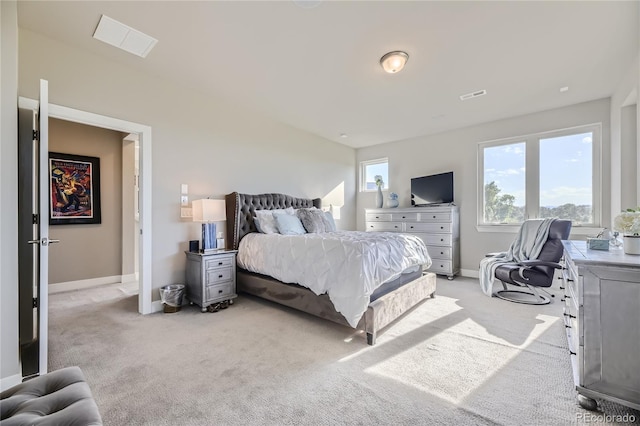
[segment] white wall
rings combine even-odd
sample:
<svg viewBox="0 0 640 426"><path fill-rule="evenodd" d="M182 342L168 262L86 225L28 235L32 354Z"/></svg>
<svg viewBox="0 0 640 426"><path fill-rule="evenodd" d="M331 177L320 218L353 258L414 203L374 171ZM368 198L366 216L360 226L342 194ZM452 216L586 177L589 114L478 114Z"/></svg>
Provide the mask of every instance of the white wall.
<svg viewBox="0 0 640 426"><path fill-rule="evenodd" d="M280 192L301 197L323 197L338 187L343 187L345 198L338 226L347 230L355 228L355 150L282 124L245 109L135 70L25 30L19 30L19 96L37 98L37 83L40 77L49 81L49 98L51 103L152 126L153 136L152 204L153 217L152 278L154 289L153 300L159 299L157 288L172 282L185 282L185 251L189 240L198 238L199 224L180 219L180 184L188 183L190 200L211 196L217 197L233 191L249 193Z"/></svg>
<svg viewBox="0 0 640 426"><path fill-rule="evenodd" d="M389 157L389 173L390 191L398 193L401 208L410 206L410 178L454 170L454 202L460 207L461 227L461 267L465 273L477 271L479 261L488 252L507 250L515 235L511 233L481 233L476 229L477 193L477 146L480 142L594 123L602 123L603 173L603 222L610 223L610 204L607 190L610 186L609 156L610 114L610 103L609 98L566 107L492 122L435 135L421 137L358 149L357 162L384 157ZM374 206L375 193L357 193L357 227L364 231L364 209Z"/></svg>
<svg viewBox="0 0 640 426"><path fill-rule="evenodd" d="M0 211L0 374L0 389L4 389L19 382L21 378L19 361L18 332L18 266L17 245L18 211L10 206L17 206L17 106L18 74L17 61L18 49L17 10L16 3L11 1L0 1L0 49L2 56L0 74L0 90L2 94L0 108L0 162L1 166L0 183L0 197L4 206Z"/></svg>

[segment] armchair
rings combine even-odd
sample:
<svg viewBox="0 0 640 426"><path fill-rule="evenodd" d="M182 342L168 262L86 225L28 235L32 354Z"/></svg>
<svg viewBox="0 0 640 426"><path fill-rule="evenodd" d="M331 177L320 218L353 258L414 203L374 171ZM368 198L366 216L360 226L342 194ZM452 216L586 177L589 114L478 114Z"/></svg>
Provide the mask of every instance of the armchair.
<svg viewBox="0 0 640 426"><path fill-rule="evenodd" d="M563 254L562 240L569 239L572 221L555 219L549 227L548 236L536 258L532 259L502 263L495 268L495 278L501 282L504 289L496 292L495 296L512 302L528 304L550 304L550 298L538 292L538 288L543 289L552 286L555 269L563 267L558 263ZM507 284L528 289L529 291L522 289L508 289Z"/></svg>

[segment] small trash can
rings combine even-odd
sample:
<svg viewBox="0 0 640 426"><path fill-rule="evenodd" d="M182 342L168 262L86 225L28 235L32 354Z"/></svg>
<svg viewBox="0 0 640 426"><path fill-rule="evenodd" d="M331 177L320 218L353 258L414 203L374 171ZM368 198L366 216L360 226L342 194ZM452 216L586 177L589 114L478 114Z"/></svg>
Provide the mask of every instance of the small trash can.
<svg viewBox="0 0 640 426"><path fill-rule="evenodd" d="M171 284L160 288L161 301L162 301L165 313L172 313L180 311L185 291L185 286L181 284Z"/></svg>

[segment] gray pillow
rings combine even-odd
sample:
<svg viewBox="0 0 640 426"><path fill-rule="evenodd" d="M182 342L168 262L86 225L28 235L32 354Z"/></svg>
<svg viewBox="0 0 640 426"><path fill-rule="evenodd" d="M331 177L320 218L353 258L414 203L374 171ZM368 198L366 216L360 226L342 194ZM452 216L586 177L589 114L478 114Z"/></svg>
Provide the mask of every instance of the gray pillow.
<svg viewBox="0 0 640 426"><path fill-rule="evenodd" d="M308 233L321 233L329 231L331 226L329 222L324 214L321 210L315 208L309 209L304 208L296 210L296 214L301 221L304 227Z"/></svg>

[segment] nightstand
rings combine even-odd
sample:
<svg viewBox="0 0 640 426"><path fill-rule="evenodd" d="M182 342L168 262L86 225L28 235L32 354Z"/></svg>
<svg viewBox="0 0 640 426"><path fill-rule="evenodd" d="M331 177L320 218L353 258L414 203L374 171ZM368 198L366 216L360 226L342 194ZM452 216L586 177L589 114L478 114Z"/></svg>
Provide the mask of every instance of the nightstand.
<svg viewBox="0 0 640 426"><path fill-rule="evenodd" d="M189 301L200 306L202 312L206 312L209 306L220 303L227 304L232 304L236 294L236 250L220 250L211 253L185 252L187 257L186 280L186 295Z"/></svg>

